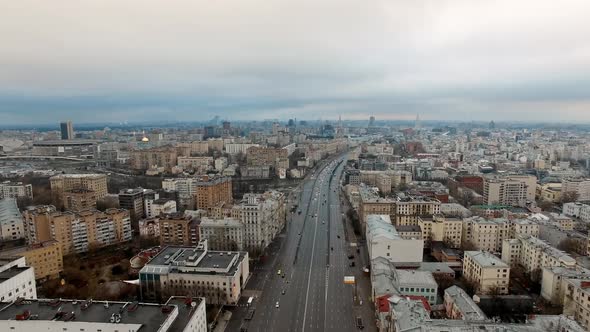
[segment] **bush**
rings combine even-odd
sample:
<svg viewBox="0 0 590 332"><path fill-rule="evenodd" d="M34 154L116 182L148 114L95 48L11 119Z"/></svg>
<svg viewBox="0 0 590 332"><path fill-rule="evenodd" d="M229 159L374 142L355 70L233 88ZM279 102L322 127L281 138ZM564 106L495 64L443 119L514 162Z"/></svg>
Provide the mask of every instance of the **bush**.
<svg viewBox="0 0 590 332"><path fill-rule="evenodd" d="M123 267L119 264L113 266L111 270L112 275L120 275L124 273Z"/></svg>

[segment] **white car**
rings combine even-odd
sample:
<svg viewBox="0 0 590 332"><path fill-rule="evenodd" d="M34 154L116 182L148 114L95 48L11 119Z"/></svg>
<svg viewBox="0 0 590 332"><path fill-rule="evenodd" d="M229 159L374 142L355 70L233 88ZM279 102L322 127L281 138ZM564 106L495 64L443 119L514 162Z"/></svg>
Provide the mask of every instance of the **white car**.
<svg viewBox="0 0 590 332"><path fill-rule="evenodd" d="M275 305L275 308L279 308L279 302L277 301Z"/></svg>

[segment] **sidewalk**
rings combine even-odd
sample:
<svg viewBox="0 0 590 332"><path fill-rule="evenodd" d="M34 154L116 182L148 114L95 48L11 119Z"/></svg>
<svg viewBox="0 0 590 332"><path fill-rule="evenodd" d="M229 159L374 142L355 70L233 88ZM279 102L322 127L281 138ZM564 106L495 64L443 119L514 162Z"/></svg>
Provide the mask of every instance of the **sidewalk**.
<svg viewBox="0 0 590 332"><path fill-rule="evenodd" d="M219 317L218 322L218 323L214 329L213 328L213 332L224 332L232 316L232 313L229 311L225 311L225 312L222 317Z"/></svg>

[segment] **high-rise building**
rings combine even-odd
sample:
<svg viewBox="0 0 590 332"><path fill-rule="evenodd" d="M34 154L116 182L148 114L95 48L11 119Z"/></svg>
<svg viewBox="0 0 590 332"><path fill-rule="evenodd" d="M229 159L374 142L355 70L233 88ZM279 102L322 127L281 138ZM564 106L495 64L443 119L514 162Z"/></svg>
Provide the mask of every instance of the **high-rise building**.
<svg viewBox="0 0 590 332"><path fill-rule="evenodd" d="M193 219L190 215L188 217L182 213L171 213L173 214L164 215L159 219L160 242L163 245L177 245L192 246L197 245L199 238L199 233L198 226L199 222L197 219Z"/></svg>
<svg viewBox="0 0 590 332"><path fill-rule="evenodd" d="M61 174L51 177L50 180L52 198L55 204L63 205L65 192L74 189L85 189L94 191L96 199L99 200L103 198L107 195L107 174Z"/></svg>
<svg viewBox="0 0 590 332"><path fill-rule="evenodd" d="M232 190L232 180L228 177L219 177L211 178L208 176L204 176L195 184L195 205L197 209L209 210L220 203L230 203L233 201Z"/></svg>
<svg viewBox="0 0 590 332"><path fill-rule="evenodd" d="M22 216L17 205L16 199L12 198L7 198L5 199L0 199L0 240L15 240L20 239L25 237L24 225Z"/></svg>
<svg viewBox="0 0 590 332"><path fill-rule="evenodd" d="M374 127L375 125L375 118L374 116L370 116L369 121L369 125L367 126L371 127Z"/></svg>
<svg viewBox="0 0 590 332"><path fill-rule="evenodd" d="M69 190L64 192L64 209L72 211L80 211L90 209L96 209L97 203L95 192L87 189L80 188Z"/></svg>
<svg viewBox="0 0 590 332"><path fill-rule="evenodd" d="M119 202L119 207L122 209L128 210L133 218L139 219L144 217L144 188L137 188L135 189L125 189L120 191L118 196Z"/></svg>
<svg viewBox="0 0 590 332"><path fill-rule="evenodd" d="M525 207L527 203L535 200L536 184L536 177L531 175L510 175L503 177L490 177L484 179L483 193L484 203L486 205L494 205L498 204Z"/></svg>
<svg viewBox="0 0 590 332"><path fill-rule="evenodd" d="M61 139L64 140L70 140L74 139L74 133L73 126L71 121L65 121L67 122L62 122L60 123L61 135Z"/></svg>

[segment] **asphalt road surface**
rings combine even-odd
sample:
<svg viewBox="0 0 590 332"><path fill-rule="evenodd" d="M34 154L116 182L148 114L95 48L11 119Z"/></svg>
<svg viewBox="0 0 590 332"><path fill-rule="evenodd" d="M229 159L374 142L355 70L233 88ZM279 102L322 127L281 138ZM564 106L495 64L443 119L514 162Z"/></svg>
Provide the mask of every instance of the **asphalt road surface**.
<svg viewBox="0 0 590 332"><path fill-rule="evenodd" d="M245 300L241 301L242 306L235 309L229 331L238 331L240 326L250 331L358 331L355 318L358 314L359 301L355 301L355 291L354 286L344 284L344 276L359 274L360 268L358 254L349 248L345 240L340 204L340 181L345 159L340 158L328 164L303 184L294 197L301 214L293 213L283 239L270 248L271 253L261 270L254 270L255 275L246 288L260 290L251 308L244 307ZM255 307L255 313L251 321L244 321L244 312ZM357 264L354 268L348 265L353 261ZM370 317L362 317L365 325ZM349 259L348 254L353 254L355 259Z"/></svg>

